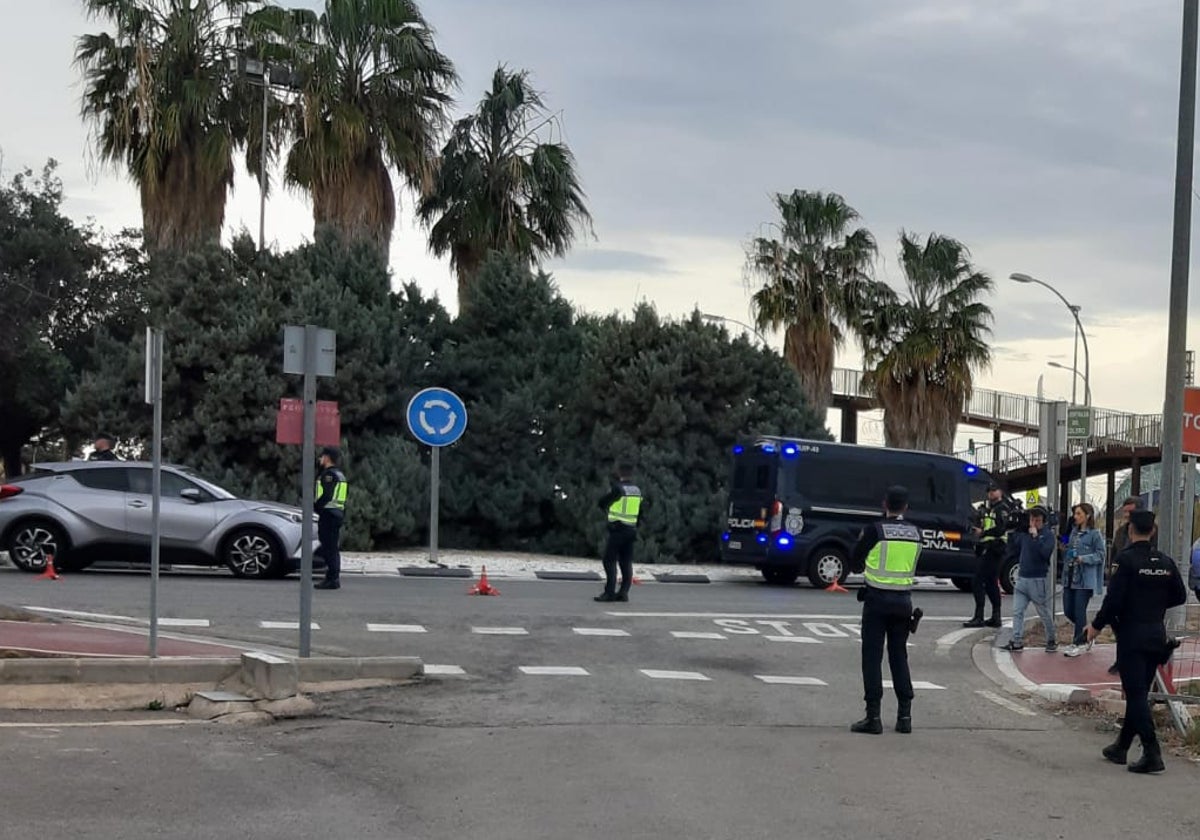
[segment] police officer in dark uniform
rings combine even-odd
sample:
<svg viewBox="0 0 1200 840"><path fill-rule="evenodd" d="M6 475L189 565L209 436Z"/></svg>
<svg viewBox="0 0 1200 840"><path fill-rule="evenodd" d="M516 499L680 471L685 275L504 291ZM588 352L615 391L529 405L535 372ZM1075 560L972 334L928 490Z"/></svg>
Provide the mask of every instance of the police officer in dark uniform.
<svg viewBox="0 0 1200 840"><path fill-rule="evenodd" d="M599 502L599 507L606 512L608 534L603 560L606 582L604 591L593 599L600 602L627 602L633 577L632 562L643 498L640 489L632 481L632 467L626 463L617 466L615 480L609 491ZM618 590L617 577L618 566L620 571L620 584Z"/></svg>
<svg viewBox="0 0 1200 840"><path fill-rule="evenodd" d="M997 628L1001 627L1001 599L998 578L1001 562L1005 554L1006 542L1012 514L1012 506L996 483L990 483L988 490L988 498L979 509L980 523L976 530L978 559L972 587L975 605L974 616L962 625L973 628L987 626ZM985 597L991 603L991 617L985 622L983 617Z"/></svg>
<svg viewBox="0 0 1200 840"><path fill-rule="evenodd" d="M334 447L325 447L322 451L319 462L321 470L317 480L314 508L318 515L318 552L326 564L324 581L314 586L315 589L328 590L340 589L340 531L343 523L348 489L347 479L338 466L341 459L340 450Z"/></svg>
<svg viewBox="0 0 1200 840"><path fill-rule="evenodd" d="M1086 632L1090 643L1106 625L1119 622L1121 631L1117 642L1119 671L1126 700L1126 712L1118 739L1103 750L1104 758L1124 765L1135 734L1140 738L1143 749L1142 758L1127 767L1133 773L1153 773L1165 770L1148 699L1148 693L1158 667L1167 662L1178 643L1168 639L1164 623L1166 609L1186 603L1186 588L1173 559L1151 547L1150 539L1155 530L1155 513L1145 509L1131 511L1129 517L1129 542L1118 558L1117 567L1100 610Z"/></svg>
<svg viewBox="0 0 1200 840"><path fill-rule="evenodd" d="M105 433L101 433L96 435L93 446L94 446L93 452L88 456L88 461L116 461L120 460L114 449L115 443L115 437Z"/></svg>
<svg viewBox="0 0 1200 840"><path fill-rule="evenodd" d="M866 717L850 726L854 733L881 734L882 668L885 640L894 689L898 700L897 732L908 733L912 731L911 708L914 695L907 658L907 641L921 615L912 608L911 592L922 539L919 529L902 518L908 507L908 490L901 486L891 486L886 492L884 503L885 519L863 530L850 559L851 570L864 574L865 584L858 597L863 602L862 625L862 668Z"/></svg>

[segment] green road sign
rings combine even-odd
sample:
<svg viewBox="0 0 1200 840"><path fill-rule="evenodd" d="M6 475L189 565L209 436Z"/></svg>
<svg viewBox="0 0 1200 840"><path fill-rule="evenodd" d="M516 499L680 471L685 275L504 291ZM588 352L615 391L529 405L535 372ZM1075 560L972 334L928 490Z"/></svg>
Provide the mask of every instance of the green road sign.
<svg viewBox="0 0 1200 840"><path fill-rule="evenodd" d="M1067 438L1078 439L1090 437L1091 433L1091 409L1087 407L1072 407L1067 409Z"/></svg>

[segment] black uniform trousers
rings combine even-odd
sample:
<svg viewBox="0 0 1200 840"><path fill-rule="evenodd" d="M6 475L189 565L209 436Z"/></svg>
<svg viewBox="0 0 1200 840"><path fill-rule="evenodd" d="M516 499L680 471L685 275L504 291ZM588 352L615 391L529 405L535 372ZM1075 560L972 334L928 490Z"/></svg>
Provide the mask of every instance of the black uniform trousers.
<svg viewBox="0 0 1200 840"><path fill-rule="evenodd" d="M620 523L615 523L609 526L607 542L602 562L606 577L605 593L610 595L617 594L627 595L632 584L633 572L632 567L634 546L636 539L636 528ZM619 591L617 581L617 572L619 566L621 576Z"/></svg>
<svg viewBox="0 0 1200 840"><path fill-rule="evenodd" d="M340 580L340 532L343 521L343 517L331 511L323 510L319 513L317 526L319 545L318 552L325 562L326 566L324 581L337 584Z"/></svg>
<svg viewBox="0 0 1200 840"><path fill-rule="evenodd" d="M1001 598L998 579L1000 565L1005 549L1005 542L994 540L984 543L977 563L975 575L972 581L972 589L975 605L974 617L983 620L985 596L990 603L994 615L999 615L1001 606Z"/></svg>
<svg viewBox="0 0 1200 840"><path fill-rule="evenodd" d="M1140 738L1143 748L1157 749L1158 742L1148 697L1149 691L1154 681L1157 669L1164 659L1164 646L1165 636L1162 624L1141 625L1128 621L1123 623L1122 634L1117 643L1118 665L1121 682L1126 701L1126 709L1118 743L1127 748L1131 745L1135 734Z"/></svg>
<svg viewBox="0 0 1200 840"><path fill-rule="evenodd" d="M862 672L867 713L878 717L883 693L882 664L885 644L895 693L902 709L909 707L914 696L907 656L907 648L912 612L911 594L907 591L882 590L867 586L863 595L862 634Z"/></svg>

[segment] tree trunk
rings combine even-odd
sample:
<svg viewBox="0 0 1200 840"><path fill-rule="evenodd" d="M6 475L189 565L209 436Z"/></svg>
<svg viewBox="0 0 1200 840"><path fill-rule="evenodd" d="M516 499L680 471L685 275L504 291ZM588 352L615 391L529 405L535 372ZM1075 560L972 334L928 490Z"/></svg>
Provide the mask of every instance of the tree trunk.
<svg viewBox="0 0 1200 840"><path fill-rule="evenodd" d="M324 228L332 230L345 242L366 242L377 248L386 261L389 255L392 235L396 218L396 200L388 170L377 153L372 153L358 161L341 180L316 180L312 186L314 223L317 230Z"/></svg>
<svg viewBox="0 0 1200 840"><path fill-rule="evenodd" d="M157 179L140 183L145 245L147 252L186 251L202 245L220 242L228 193L233 184L234 167L231 156L221 171L209 172L199 151L184 149L171 154Z"/></svg>
<svg viewBox="0 0 1200 840"><path fill-rule="evenodd" d="M835 352L835 343L832 333L826 329L812 329L802 324L793 324L786 329L784 347L784 358L795 371L800 379L802 391L805 395L811 408L821 417L832 401L832 374Z"/></svg>
<svg viewBox="0 0 1200 840"><path fill-rule="evenodd" d="M457 281L458 315L461 316L471 306L474 295L474 286L479 271L484 261L483 257L470 248L455 246L454 253Z"/></svg>
<svg viewBox="0 0 1200 840"><path fill-rule="evenodd" d="M963 397L952 393L942 385L929 383L920 375L900 383L888 381L877 384L877 393L884 411L885 443L888 447L946 454L952 454L956 429L962 414Z"/></svg>

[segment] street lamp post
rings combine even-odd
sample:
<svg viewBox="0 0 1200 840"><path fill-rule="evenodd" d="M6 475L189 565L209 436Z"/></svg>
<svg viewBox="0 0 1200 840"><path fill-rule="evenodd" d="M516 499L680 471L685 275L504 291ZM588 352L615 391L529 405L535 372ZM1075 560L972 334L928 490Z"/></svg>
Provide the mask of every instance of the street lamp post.
<svg viewBox="0 0 1200 840"><path fill-rule="evenodd" d="M701 313L702 320L712 322L723 322L739 326L753 334L765 347L769 347L769 344L759 331L752 326L739 320L709 313Z"/></svg>
<svg viewBox="0 0 1200 840"><path fill-rule="evenodd" d="M1048 361L1047 366L1067 371L1071 371L1075 377L1083 379L1083 374L1076 369L1067 366L1054 361ZM1090 388L1085 379L1084 383L1085 389L1085 404L1091 404L1090 392ZM1075 404L1076 400L1073 386L1072 404Z"/></svg>
<svg viewBox="0 0 1200 840"><path fill-rule="evenodd" d="M1085 391L1085 406L1087 413L1087 428L1088 434L1084 439L1080 465L1080 501L1086 503L1087 456L1090 443L1091 423L1090 356L1086 332L1083 328L1079 318L1079 307L1073 305L1054 287L1043 281L1024 273L1014 273L1009 276L1015 282L1040 285L1047 289L1059 298L1071 313L1083 343L1085 367L1083 376Z"/></svg>

